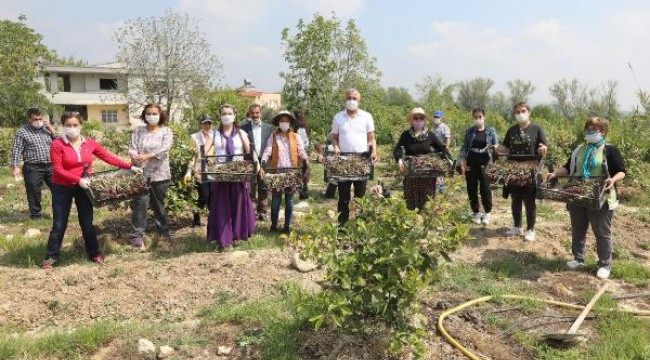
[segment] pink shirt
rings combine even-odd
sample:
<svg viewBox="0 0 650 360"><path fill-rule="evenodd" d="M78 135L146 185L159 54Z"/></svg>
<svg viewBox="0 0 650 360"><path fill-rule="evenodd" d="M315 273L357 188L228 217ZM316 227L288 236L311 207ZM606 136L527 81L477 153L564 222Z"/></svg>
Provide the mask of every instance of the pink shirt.
<svg viewBox="0 0 650 360"><path fill-rule="evenodd" d="M278 146L278 153L279 157L278 162L278 168L288 168L292 167L290 156L289 141L288 137L279 135L274 131L269 138L261 160L264 161L268 161L272 153L273 138L275 137L275 140ZM297 136L298 155L300 159L307 160L307 155L302 142L300 136Z"/></svg>
<svg viewBox="0 0 650 360"><path fill-rule="evenodd" d="M88 165L87 173L92 173L92 167L93 155L109 164L128 170L131 166L128 162L123 161L111 154L95 141L90 138L82 137L82 141L78 152L65 137L59 137L53 141L50 150L50 157L53 170L52 179L52 183L65 186L74 186L78 184L84 169L84 165Z"/></svg>

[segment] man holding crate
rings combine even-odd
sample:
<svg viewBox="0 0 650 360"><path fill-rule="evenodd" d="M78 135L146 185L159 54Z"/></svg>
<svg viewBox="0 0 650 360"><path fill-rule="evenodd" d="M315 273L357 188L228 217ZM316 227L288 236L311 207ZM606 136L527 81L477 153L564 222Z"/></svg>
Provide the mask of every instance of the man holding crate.
<svg viewBox="0 0 650 360"><path fill-rule="evenodd" d="M370 151L370 160L374 163L377 159L377 148L376 144L374 120L371 114L358 108L361 96L358 90L351 88L345 92L345 99L346 109L335 115L332 122L332 143L335 156L344 153L366 153ZM367 180L359 180L357 181L338 181L338 188L339 192L338 209L339 214L338 219L339 225L344 225L349 218L349 205L351 198L351 189L354 185L354 194L355 198L360 198L365 195Z"/></svg>

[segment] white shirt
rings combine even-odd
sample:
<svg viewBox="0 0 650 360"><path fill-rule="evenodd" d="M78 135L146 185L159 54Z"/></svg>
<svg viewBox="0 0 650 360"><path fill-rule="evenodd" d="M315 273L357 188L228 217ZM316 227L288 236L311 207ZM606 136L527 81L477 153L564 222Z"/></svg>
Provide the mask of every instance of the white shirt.
<svg viewBox="0 0 650 360"><path fill-rule="evenodd" d="M219 131L220 130L215 130L213 138L214 139L215 155L226 155L226 140ZM249 138L246 132L240 129L239 134L233 137L234 153L237 154L244 154L243 145L243 138ZM234 161L239 161L243 160L243 156L236 156L231 159ZM225 162L228 160L225 158L220 158L217 162Z"/></svg>
<svg viewBox="0 0 650 360"><path fill-rule="evenodd" d="M434 125L433 130L432 132L440 139L443 144L445 144L446 139L451 137L451 132L449 126L443 122L442 122L438 125Z"/></svg>
<svg viewBox="0 0 650 360"><path fill-rule="evenodd" d="M258 125L251 119L250 119L253 137L253 142L254 140L256 154L261 154L262 148L261 149L262 139L262 124L261 119Z"/></svg>
<svg viewBox="0 0 650 360"><path fill-rule="evenodd" d="M374 120L371 114L358 108L357 112L353 118L349 116L345 109L334 116L332 124L332 134L338 134L339 147L341 152L360 153L368 151L368 139L367 134L375 131Z"/></svg>

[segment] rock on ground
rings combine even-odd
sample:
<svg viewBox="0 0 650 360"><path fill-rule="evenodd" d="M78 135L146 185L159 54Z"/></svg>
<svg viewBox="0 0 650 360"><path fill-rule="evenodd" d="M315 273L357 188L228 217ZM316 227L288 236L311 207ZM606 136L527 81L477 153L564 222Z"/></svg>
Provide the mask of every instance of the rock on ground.
<svg viewBox="0 0 650 360"><path fill-rule="evenodd" d="M298 252L294 253L291 259L291 265L295 268L301 272L310 272L316 269L318 265L314 263L300 259L300 255Z"/></svg>
<svg viewBox="0 0 650 360"><path fill-rule="evenodd" d="M163 345L165 346L161 346L159 350L158 357L160 359L165 359L169 357L174 353L174 349L171 347L167 345Z"/></svg>
<svg viewBox="0 0 650 360"><path fill-rule="evenodd" d="M41 235L41 231L38 229L32 228L30 228L25 232L24 237L27 238L33 238Z"/></svg>
<svg viewBox="0 0 650 360"><path fill-rule="evenodd" d="M142 338L144 339L139 339L138 344L138 353L141 354L147 355L156 353L156 348L154 344L150 341L147 339Z"/></svg>

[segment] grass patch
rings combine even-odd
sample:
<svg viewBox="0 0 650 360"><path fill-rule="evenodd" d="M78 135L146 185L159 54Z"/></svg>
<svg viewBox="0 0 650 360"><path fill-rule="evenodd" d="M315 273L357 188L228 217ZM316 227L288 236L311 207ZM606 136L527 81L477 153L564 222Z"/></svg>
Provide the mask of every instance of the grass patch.
<svg viewBox="0 0 650 360"><path fill-rule="evenodd" d="M100 321L90 325L71 330L59 330L43 335L14 334L0 329L0 359L27 359L50 358L61 359L84 359L128 329L123 326L119 326L113 323Z"/></svg>
<svg viewBox="0 0 650 360"><path fill-rule="evenodd" d="M542 218L546 220L556 221L557 220L561 220L566 218L566 213L560 212L550 203L542 202L537 202L537 215Z"/></svg>
<svg viewBox="0 0 650 360"><path fill-rule="evenodd" d="M638 286L644 286L650 282L650 269L636 262L632 261L617 261L612 263L612 277Z"/></svg>
<svg viewBox="0 0 650 360"><path fill-rule="evenodd" d="M281 290L281 294L246 302L234 294L225 292L219 293L216 303L201 311L198 315L206 323L217 323L231 322L241 324L248 328L260 330L247 330L238 335L237 342L239 346L260 346L262 353L263 359L274 360L299 360L298 351L299 347L298 338L298 333L304 323L296 314L296 303L300 289L295 285L286 285Z"/></svg>
<svg viewBox="0 0 650 360"><path fill-rule="evenodd" d="M508 293L511 294L525 294L526 290L522 285L513 284L510 280L501 273L481 268L467 264L455 264L438 270L438 278L435 286L438 290L468 293L475 295L500 295Z"/></svg>

